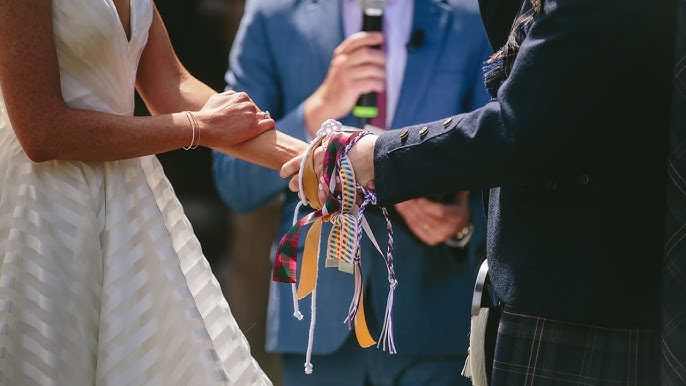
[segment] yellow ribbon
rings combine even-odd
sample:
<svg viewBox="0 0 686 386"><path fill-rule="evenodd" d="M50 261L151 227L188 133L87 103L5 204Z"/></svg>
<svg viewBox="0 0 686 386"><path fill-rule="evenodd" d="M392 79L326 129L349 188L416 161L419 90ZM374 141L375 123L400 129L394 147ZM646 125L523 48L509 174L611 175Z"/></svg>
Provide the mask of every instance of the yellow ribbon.
<svg viewBox="0 0 686 386"><path fill-rule="evenodd" d="M322 219L317 219L312 224L306 236L305 246L303 254L303 261L301 267L301 273L298 281L297 298L300 300L309 295L315 289L317 274L317 264L320 247L320 241L322 225ZM319 202L318 188L319 184L314 169L313 152L309 152L306 159L303 174L303 191L312 208L316 210L321 209L323 205Z"/></svg>
<svg viewBox="0 0 686 386"><path fill-rule="evenodd" d="M354 320L355 332L358 343L362 348L367 348L377 343L376 342L371 335L368 329L365 316L364 309L363 295L361 293L360 297L360 301L358 310Z"/></svg>
<svg viewBox="0 0 686 386"><path fill-rule="evenodd" d="M318 257L320 249L322 222L329 221L331 216L328 215L314 221L307 233L300 276L298 280L298 286L296 295L299 301L312 293L316 286ZM319 201L319 181L314 170L314 166L313 151L308 153L304 166L303 175L303 192L311 207L317 210L322 208L324 204ZM356 337L360 346L366 348L376 344L369 331L365 316L363 302L363 297L360 293L360 304L354 321L354 325Z"/></svg>
<svg viewBox="0 0 686 386"><path fill-rule="evenodd" d="M317 265L320 246L320 240L322 224L321 220L316 220L311 226L307 234L303 256L303 261L301 267L301 273L298 282L297 295L298 301L309 295L315 288L317 276Z"/></svg>

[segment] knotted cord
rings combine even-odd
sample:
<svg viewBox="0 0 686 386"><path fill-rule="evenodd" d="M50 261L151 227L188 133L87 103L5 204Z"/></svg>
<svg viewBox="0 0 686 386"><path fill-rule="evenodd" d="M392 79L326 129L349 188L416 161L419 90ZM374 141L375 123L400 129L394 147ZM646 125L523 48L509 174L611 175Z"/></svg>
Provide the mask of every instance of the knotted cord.
<svg viewBox="0 0 686 386"><path fill-rule="evenodd" d="M376 193L357 184L348 152L360 139L369 133L365 131L344 131L341 124L334 120L328 120L322 126L302 157L298 183L300 201L296 207L291 228L283 237L278 245L273 277L274 281L291 283L295 317L302 320L297 301L311 294L312 308L305 367L305 372L309 374L314 370L311 361L316 314L316 286L322 222L331 221L332 227L326 245L326 256L325 267L336 267L341 271L354 274L354 292L345 322L354 329L359 345L365 348L377 343L369 333L364 315L363 298L363 281L360 246L363 230L385 260L388 273L389 292L382 331L377 347L388 348L390 353L395 354L396 350L393 335L392 315L393 311L394 291L397 286L392 255L393 247L393 233L387 209L381 208L387 224L388 246L384 255L363 215L368 205L377 205ZM325 147L322 174L322 185L326 187L326 201L322 204L319 200L318 190L320 182L315 176L312 154L319 145ZM296 277L298 248L300 231L308 224L312 224L306 237L299 283ZM299 210L304 206L311 206L315 211L298 220ZM362 198L361 204L357 205L358 190ZM340 183L340 191L335 189Z"/></svg>

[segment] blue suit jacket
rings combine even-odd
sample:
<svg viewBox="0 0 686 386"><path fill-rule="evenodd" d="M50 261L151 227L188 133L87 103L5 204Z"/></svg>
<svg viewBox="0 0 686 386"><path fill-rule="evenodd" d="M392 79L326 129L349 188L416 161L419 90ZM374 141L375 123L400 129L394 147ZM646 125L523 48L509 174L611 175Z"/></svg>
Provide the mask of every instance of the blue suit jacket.
<svg viewBox="0 0 686 386"><path fill-rule="evenodd" d="M340 1L290 0L249 1L231 53L227 82L229 88L247 92L258 105L277 120L277 129L304 140L303 101L317 89L326 76L333 51L344 40ZM479 15L477 0L415 0L412 29L424 31L423 45L409 52L401 93L391 127L400 127L472 110L484 104L488 99L482 79L481 63L491 52ZM456 260L454 250L444 245L429 247L418 241L396 214L393 218L395 237L395 262L398 281L394 316L396 345L400 353L422 355L465 354L467 345L469 308L475 273L475 255L467 263ZM220 195L231 208L238 211L252 210L276 195L286 194L279 235L283 235L290 227L297 197L287 190L287 181L279 178L278 173L219 153L214 153L214 176ZM314 354L326 354L338 349L350 333L343 322L353 291L353 276L331 269L324 269L322 265L318 282L317 320L314 345ZM310 313L309 297L299 303L306 320L299 321L294 318L289 284L273 283L270 301L266 349L278 352L305 353ZM387 272L381 256L364 240L362 255L366 280L365 300L370 324L382 322L388 290ZM472 194L472 215L476 228L474 246L482 244L485 227L479 194ZM384 239L385 226L379 214L369 213L368 218L378 239ZM348 125L356 124L351 116L341 120Z"/></svg>

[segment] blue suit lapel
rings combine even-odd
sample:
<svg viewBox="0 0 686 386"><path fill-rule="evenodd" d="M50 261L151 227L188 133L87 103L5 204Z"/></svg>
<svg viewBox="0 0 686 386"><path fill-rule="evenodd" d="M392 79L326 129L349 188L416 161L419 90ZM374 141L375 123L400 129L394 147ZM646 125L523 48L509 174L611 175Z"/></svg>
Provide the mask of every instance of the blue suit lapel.
<svg viewBox="0 0 686 386"><path fill-rule="evenodd" d="M308 42L311 54L307 57L302 58L305 66L311 67L312 72L312 76L322 81L325 79L334 50L343 40L343 30L340 0L302 0L298 6L303 8L303 12L294 12L295 17L295 21L306 36L303 40Z"/></svg>
<svg viewBox="0 0 686 386"><path fill-rule="evenodd" d="M397 109L391 125L392 129L413 122L412 117L417 115L420 105L424 103L419 96L424 95L431 82L431 78L441 53L445 48L445 38L451 24L452 14L445 0L415 0L412 31L423 30L424 37L422 46L408 53L404 77Z"/></svg>
<svg viewBox="0 0 686 386"><path fill-rule="evenodd" d="M298 29L306 35L304 40L308 42L307 50L310 54L303 58L304 65L308 70L308 78L317 82L317 88L324 80L328 72L334 51L344 39L344 32L341 0L303 0L297 5L303 8L302 12L295 12L295 22L299 25ZM340 118L342 124L352 126L356 125L358 119L350 115ZM316 90L308 90L308 95Z"/></svg>

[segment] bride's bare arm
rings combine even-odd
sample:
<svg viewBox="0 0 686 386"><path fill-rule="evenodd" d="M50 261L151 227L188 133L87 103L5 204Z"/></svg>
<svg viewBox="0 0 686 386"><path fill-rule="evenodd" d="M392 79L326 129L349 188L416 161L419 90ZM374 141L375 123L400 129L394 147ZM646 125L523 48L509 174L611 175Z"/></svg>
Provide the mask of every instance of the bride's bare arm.
<svg viewBox="0 0 686 386"><path fill-rule="evenodd" d="M191 75L180 62L173 49L166 29L156 7L153 12L153 20L149 33L148 42L142 54L139 64L136 82L137 89L152 115L166 114L186 110L198 111L202 108L215 91Z"/></svg>
<svg viewBox="0 0 686 386"><path fill-rule="evenodd" d="M53 35L51 2L40 0L5 0L0 3L0 83L9 117L17 137L28 156L36 162L56 159L89 161L123 159L173 150L189 144L191 139L191 125L184 113L163 114L152 117L130 117L73 108L66 104L61 91L59 70ZM273 127L272 119L263 119L263 115L246 95L241 93L223 93L207 99L211 93L208 87L204 93L193 87L189 92L198 92L197 99L190 98L185 106L196 108L206 100L206 105L197 116L203 131L200 144L230 151L232 146ZM256 153L257 161L268 154L262 146L240 147ZM266 146L273 145L281 135L272 135L272 140L263 142ZM155 29L160 28L161 23L156 15Z"/></svg>
<svg viewBox="0 0 686 386"><path fill-rule="evenodd" d="M276 130L271 130L261 134L256 137L241 143L231 146L215 148L217 150L233 156L237 158L269 168L279 170L284 164L305 151L308 145L305 142Z"/></svg>
<svg viewBox="0 0 686 386"><path fill-rule="evenodd" d="M162 20L155 8L148 46L144 51L140 62L137 80L137 88L152 114L163 114L183 110L200 110L214 91L191 75L180 62L174 52L169 40L167 32ZM213 146L215 149L244 160L277 170L287 161L304 151L307 145L303 142L297 139L276 131L268 131L252 139L233 146L227 145Z"/></svg>

